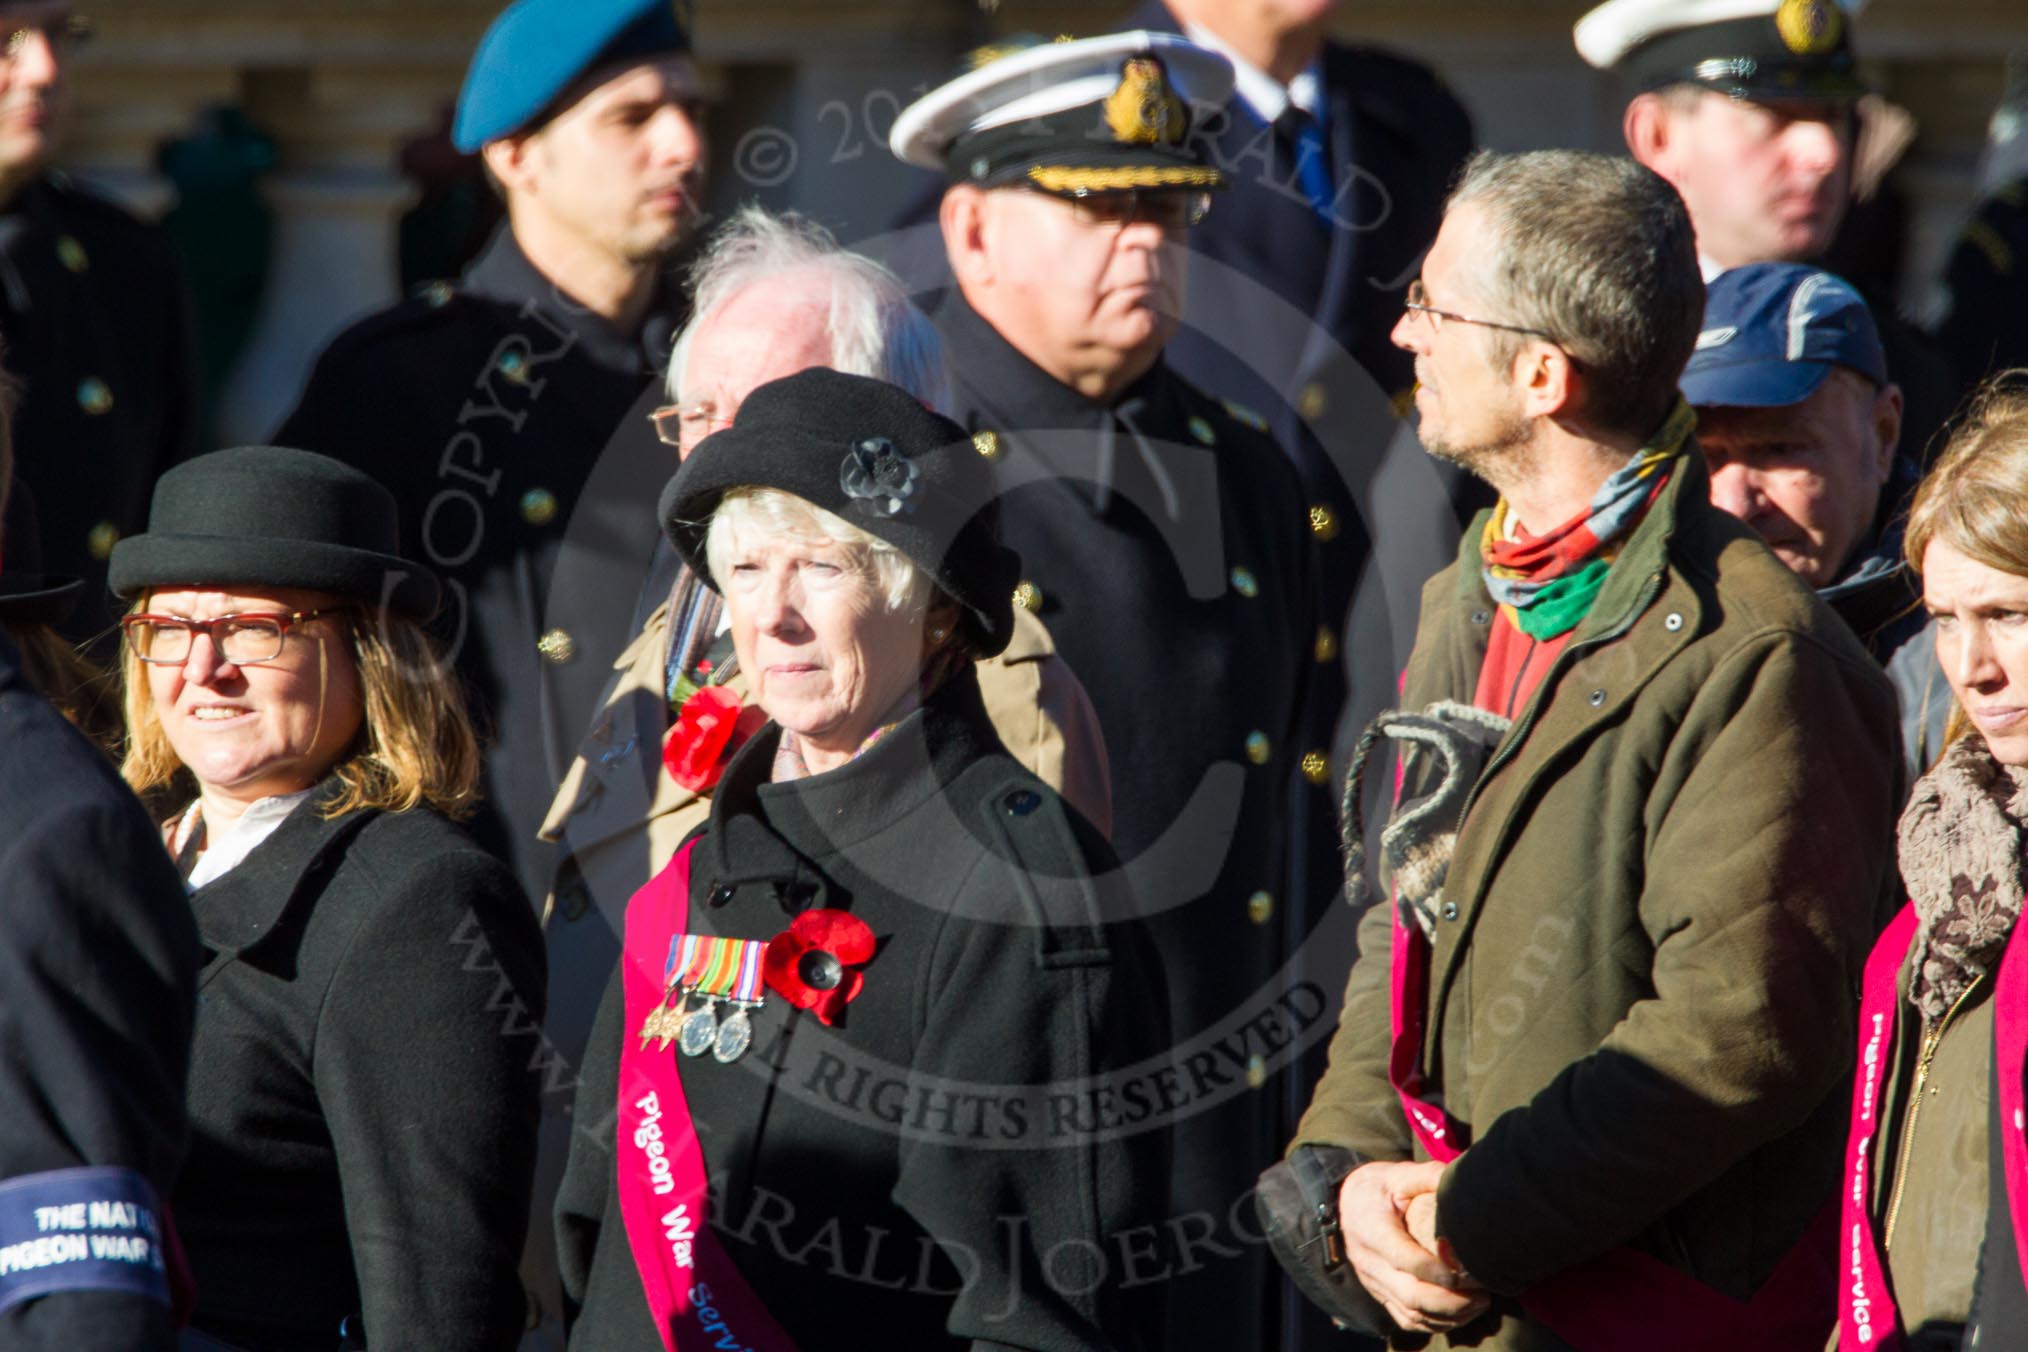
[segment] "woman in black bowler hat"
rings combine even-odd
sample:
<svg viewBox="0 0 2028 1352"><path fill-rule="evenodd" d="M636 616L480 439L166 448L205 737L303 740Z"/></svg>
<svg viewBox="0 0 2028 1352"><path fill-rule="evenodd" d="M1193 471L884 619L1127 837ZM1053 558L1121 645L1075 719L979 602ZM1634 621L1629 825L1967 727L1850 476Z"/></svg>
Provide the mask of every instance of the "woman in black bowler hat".
<svg viewBox="0 0 2028 1352"><path fill-rule="evenodd" d="M437 579L398 555L393 497L360 471L307 451L257 446L210 453L167 472L156 485L147 531L117 544L109 581L132 608L123 619L127 782L167 811L163 840L183 873L206 949L190 1076L191 1146L172 1203L198 1285L197 1346L253 1349L513 1347L527 1314L516 1271L530 1193L539 1095L535 1066L544 987L542 941L530 906L508 872L449 822L471 807L479 757L462 702L419 627L437 607Z"/></svg>
<svg viewBox="0 0 2028 1352"><path fill-rule="evenodd" d="M591 1033L556 1224L573 1348L636 1352L720 1344L759 1348L1159 1347L1146 1296L1160 1284L1130 1280L1126 1245L1165 1217L1167 1126L1149 1113L1094 1114L1166 1048L1166 1004L1109 847L1088 823L1004 750L982 705L974 663L1008 643L1018 560L998 543L988 470L964 431L891 384L816 368L762 386L688 457L661 499L664 527L685 561L724 595L736 662L757 703L746 710L723 687L731 662L687 692L664 752L665 772L712 791L711 818L629 903L623 957Z"/></svg>

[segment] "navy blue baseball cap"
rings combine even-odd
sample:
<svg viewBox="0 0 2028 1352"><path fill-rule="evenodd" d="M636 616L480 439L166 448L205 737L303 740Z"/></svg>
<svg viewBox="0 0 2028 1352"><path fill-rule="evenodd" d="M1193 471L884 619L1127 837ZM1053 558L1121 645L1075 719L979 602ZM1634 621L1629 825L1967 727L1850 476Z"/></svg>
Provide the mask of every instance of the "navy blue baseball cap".
<svg viewBox="0 0 2028 1352"><path fill-rule="evenodd" d="M542 118L560 96L585 73L603 65L630 59L643 60L690 50L687 26L679 12L687 8L684 0L515 0L493 21L475 51L459 97L452 138L459 151L475 154L485 143L521 132Z"/></svg>
<svg viewBox="0 0 2028 1352"><path fill-rule="evenodd" d="M1875 322L1865 302L1847 281L1821 269L1794 263L1758 263L1728 270L1708 283L1704 324L1679 386L1691 406L1781 407L1801 402L1815 391L1835 365L1850 368L1882 387L1888 382L1885 355Z"/></svg>

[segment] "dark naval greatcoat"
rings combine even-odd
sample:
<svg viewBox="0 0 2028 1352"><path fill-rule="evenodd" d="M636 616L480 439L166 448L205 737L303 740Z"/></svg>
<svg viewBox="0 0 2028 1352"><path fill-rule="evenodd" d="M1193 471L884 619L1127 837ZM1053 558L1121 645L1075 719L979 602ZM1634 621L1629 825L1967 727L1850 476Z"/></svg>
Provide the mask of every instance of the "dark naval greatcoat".
<svg viewBox="0 0 2028 1352"><path fill-rule="evenodd" d="M1235 1237L1232 1217L1280 1120L1271 1081L1290 1053L1288 1040L1258 1020L1284 993L1277 976L1286 955L1289 865L1284 831L1293 796L1323 795L1298 769L1317 750L1303 741L1306 686L1315 669L1317 569L1301 486L1287 458L1270 439L1159 363L1109 408L1091 403L1028 360L954 293L938 315L957 383L955 414L995 466L1005 540L1024 560L1019 601L1037 612L1092 697L1113 770L1114 840L1166 970L1177 1043L1201 1056L1174 1111L1177 1134L1176 1233L1221 1246L1169 1254L1168 1294L1215 1293L1192 1317L1225 1316L1257 1332L1264 1270L1258 1248Z"/></svg>
<svg viewBox="0 0 2028 1352"><path fill-rule="evenodd" d="M579 305L534 267L504 227L456 286L441 283L348 329L321 356L297 408L277 434L279 444L331 454L372 474L401 502L403 549L442 577L448 596L436 627L471 695L486 752L485 806L473 825L475 837L511 864L531 897L543 897L553 884L554 850L536 839L549 803L599 702L611 660L629 641L636 598L657 538L654 499L674 466L674 453L657 442L647 415L656 406L676 317L667 307L655 309L640 334L622 334Z"/></svg>
<svg viewBox="0 0 2028 1352"><path fill-rule="evenodd" d="M199 952L197 935L177 877L141 807L100 754L26 683L18 648L0 631L0 943L0 1187L59 1171L107 1166L136 1172L165 1200L186 1140L185 1089ZM177 1343L168 1302L135 1292L95 1289L43 1295L0 1308L0 1346L15 1352L79 1352L90 1347L166 1352Z"/></svg>
<svg viewBox="0 0 2028 1352"><path fill-rule="evenodd" d="M802 1349L1117 1349L1162 1347L1159 1290L1141 1266L1163 1231L1169 1161L1165 1126L1152 1111L1169 1041L1158 968L1137 925L1118 923L1115 859L1102 837L1000 746L971 670L964 670L851 764L797 782L769 783L778 734L772 724L738 753L714 794L710 818L692 845L686 931L766 941L810 907L844 909L868 925L878 943L859 993L830 1028L770 991L753 1017L752 1049L735 1061L674 1057L701 1147L716 1237L755 1295ZM658 1340L619 1209L613 1127L622 1040L634 1047L617 973L596 1019L579 1093L571 1162L557 1208L558 1247L571 1319L570 1347L598 1352L659 1352Z"/></svg>
<svg viewBox="0 0 2028 1352"><path fill-rule="evenodd" d="M64 627L78 639L105 631L114 616L105 588L106 559L120 536L143 527L154 482L161 472L196 449L196 379L191 321L180 266L166 237L102 197L52 173L24 188L0 213L0 363L23 387L13 427L17 474L35 493L47 571L86 579L85 596Z"/></svg>
<svg viewBox="0 0 2028 1352"><path fill-rule="evenodd" d="M504 868L433 810L356 810L328 820L317 811L332 787L326 783L238 865L191 895L205 947L190 1083L191 1147L175 1193L174 1208L199 1288L194 1327L254 1352L336 1347L347 1319L372 1348L501 1349L514 1347L528 1312L516 1270L529 1206L540 1090L535 1062L545 994L541 936L532 910Z"/></svg>

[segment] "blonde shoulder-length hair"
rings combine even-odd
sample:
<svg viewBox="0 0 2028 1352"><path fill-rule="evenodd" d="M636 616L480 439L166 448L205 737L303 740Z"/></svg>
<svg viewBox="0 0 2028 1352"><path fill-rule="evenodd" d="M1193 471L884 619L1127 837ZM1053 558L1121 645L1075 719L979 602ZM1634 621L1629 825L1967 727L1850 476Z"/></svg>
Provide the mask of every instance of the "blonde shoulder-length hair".
<svg viewBox="0 0 2028 1352"><path fill-rule="evenodd" d="M1941 540L1974 561L2009 574L2028 578L2028 368L1995 374L1979 391L1951 433L1947 445L1916 491L1903 539L1904 557L1919 576L1929 545ZM1962 707L1953 706L1946 726L1946 745L1972 729Z"/></svg>
<svg viewBox="0 0 2028 1352"><path fill-rule="evenodd" d="M360 679L364 715L359 735L328 774L342 786L320 809L327 819L360 809L402 812L424 804L456 819L470 815L478 803L479 751L458 680L417 623L383 612L360 608L335 615ZM121 670L127 735L120 772L133 791L150 801L188 801L195 784L163 732L140 658L123 644ZM132 613L144 612L149 598L145 593L135 602Z"/></svg>

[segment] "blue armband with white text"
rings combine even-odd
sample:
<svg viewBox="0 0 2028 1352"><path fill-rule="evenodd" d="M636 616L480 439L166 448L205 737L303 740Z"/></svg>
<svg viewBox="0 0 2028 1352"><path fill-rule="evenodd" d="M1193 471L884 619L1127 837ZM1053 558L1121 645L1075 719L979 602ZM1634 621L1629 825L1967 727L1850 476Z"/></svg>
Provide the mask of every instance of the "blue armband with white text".
<svg viewBox="0 0 2028 1352"><path fill-rule="evenodd" d="M138 1172L120 1167L79 1167L21 1176L0 1182L0 1310L30 1299L66 1292L103 1291L140 1295L169 1306L169 1285L156 1194L150 1182Z"/></svg>

